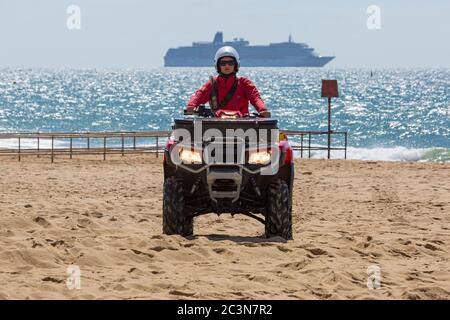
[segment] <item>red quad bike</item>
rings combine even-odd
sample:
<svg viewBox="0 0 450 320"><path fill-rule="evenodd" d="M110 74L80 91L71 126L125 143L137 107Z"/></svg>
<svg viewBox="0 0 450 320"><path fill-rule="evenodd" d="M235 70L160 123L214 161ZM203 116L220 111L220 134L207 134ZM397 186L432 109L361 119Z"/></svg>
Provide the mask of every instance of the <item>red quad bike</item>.
<svg viewBox="0 0 450 320"><path fill-rule="evenodd" d="M294 174L293 151L284 134L279 132L276 119L261 118L257 115L243 116L239 113L220 110L214 114L202 105L194 111L185 111L185 118L174 120L172 136L167 141L164 154L163 233L170 235L177 234L183 236L193 235L193 223L196 216L212 213L221 214L228 213L232 215L242 214L253 218L265 224L265 237L279 236L287 240L292 238L292 198ZM250 134L243 137L241 132L256 132L258 143L257 149L251 142L255 137ZM242 135L227 136L230 130ZM195 133L202 139L186 138L185 136L195 137Z"/></svg>

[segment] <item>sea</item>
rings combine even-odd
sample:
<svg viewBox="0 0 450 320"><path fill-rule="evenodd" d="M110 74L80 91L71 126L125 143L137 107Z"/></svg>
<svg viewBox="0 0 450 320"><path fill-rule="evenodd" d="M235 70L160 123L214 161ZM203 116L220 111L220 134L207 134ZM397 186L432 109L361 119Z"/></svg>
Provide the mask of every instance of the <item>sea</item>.
<svg viewBox="0 0 450 320"><path fill-rule="evenodd" d="M334 69L325 68L241 68L239 75L250 78L256 85L273 118L278 119L280 130L327 131L328 119L327 99L321 97L321 79L338 79L339 97L332 99L332 130L348 132L347 159L370 160L450 162L450 68L417 69ZM190 96L203 85L214 72L213 68L159 68L138 70L120 69L22 69L2 68L0 72L0 133L39 132L73 132L170 130L174 118L182 118L184 108ZM12 139L0 139L0 148L16 147L17 141ZM325 137L313 137L312 146L326 146ZM343 146L343 136L333 136L332 146ZM312 151L311 158L323 158L327 154L322 151ZM343 151L333 151L332 158L344 158ZM293 143L299 143L299 137L291 137Z"/></svg>

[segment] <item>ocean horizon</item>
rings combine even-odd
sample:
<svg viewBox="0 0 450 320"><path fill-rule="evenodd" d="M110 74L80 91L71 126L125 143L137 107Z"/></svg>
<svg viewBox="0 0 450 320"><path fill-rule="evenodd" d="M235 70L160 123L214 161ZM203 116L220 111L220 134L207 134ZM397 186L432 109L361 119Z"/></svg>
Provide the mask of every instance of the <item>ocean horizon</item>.
<svg viewBox="0 0 450 320"><path fill-rule="evenodd" d="M321 95L321 79L338 79L340 97L332 100L332 131L348 131L348 158L362 160L450 162L450 68L334 68L317 68L241 68L239 75L249 77L257 86L263 99L274 118L278 119L281 130L327 131L327 102ZM173 118L180 118L189 97L214 74L213 68L96 69L1 68L0 73L0 133L25 132L69 132L170 130ZM17 142L12 140L0 140L0 148L16 147ZM312 158L325 158L326 152L312 151ZM343 158L343 152L332 152L332 158ZM325 140L314 140L313 145L325 145ZM63 141L57 141L56 145L62 145ZM338 145L342 145L342 141L335 141Z"/></svg>

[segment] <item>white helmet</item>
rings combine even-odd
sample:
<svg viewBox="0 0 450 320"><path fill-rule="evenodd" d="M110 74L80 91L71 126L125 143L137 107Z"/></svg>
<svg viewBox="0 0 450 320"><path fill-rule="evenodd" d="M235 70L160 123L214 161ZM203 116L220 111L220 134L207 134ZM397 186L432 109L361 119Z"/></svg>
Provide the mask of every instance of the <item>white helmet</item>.
<svg viewBox="0 0 450 320"><path fill-rule="evenodd" d="M236 66L236 72L238 71L240 64L240 60L238 52L232 47L230 46L225 46L218 49L215 55L214 61L216 69L218 72L220 70L218 66L218 64L219 60L223 57L233 57L236 61L237 65Z"/></svg>

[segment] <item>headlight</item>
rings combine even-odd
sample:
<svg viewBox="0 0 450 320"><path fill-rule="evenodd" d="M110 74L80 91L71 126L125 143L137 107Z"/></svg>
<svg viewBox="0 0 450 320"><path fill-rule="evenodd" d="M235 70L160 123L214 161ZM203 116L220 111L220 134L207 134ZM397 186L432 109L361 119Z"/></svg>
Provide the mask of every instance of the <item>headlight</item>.
<svg viewBox="0 0 450 320"><path fill-rule="evenodd" d="M182 149L180 153L180 159L183 163L196 164L201 164L202 162L202 160L200 152L196 151L186 150L187 149Z"/></svg>
<svg viewBox="0 0 450 320"><path fill-rule="evenodd" d="M266 151L262 151L258 152L250 153L249 159L249 163L252 164L261 164L263 165L268 164L271 160L271 153Z"/></svg>

